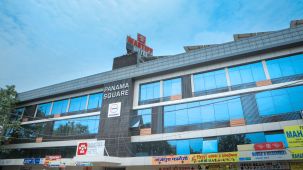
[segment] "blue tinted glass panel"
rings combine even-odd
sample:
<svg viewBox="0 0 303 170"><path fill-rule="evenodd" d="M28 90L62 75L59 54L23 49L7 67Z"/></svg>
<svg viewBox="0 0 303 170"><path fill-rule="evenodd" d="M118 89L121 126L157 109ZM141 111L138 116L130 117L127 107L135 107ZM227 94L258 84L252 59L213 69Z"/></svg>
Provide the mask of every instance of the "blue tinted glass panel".
<svg viewBox="0 0 303 170"><path fill-rule="evenodd" d="M266 142L283 142L285 147L288 147L288 143L287 142L284 134L267 134L266 136L265 134Z"/></svg>
<svg viewBox="0 0 303 170"><path fill-rule="evenodd" d="M57 101L53 103L52 114L57 114L66 113L67 108L68 100L60 100L62 101Z"/></svg>
<svg viewBox="0 0 303 170"><path fill-rule="evenodd" d="M148 124L150 127L151 123L151 114L152 110L150 109L145 109L141 110L138 110L138 115L141 116L141 120L143 121L143 125L147 126Z"/></svg>
<svg viewBox="0 0 303 170"><path fill-rule="evenodd" d="M303 109L303 98L301 97L303 93L303 86L296 86L298 87L294 87L279 89L263 92L257 93L256 96L257 105L259 110L260 115L264 116L277 114L281 114L294 112L299 111Z"/></svg>
<svg viewBox="0 0 303 170"><path fill-rule="evenodd" d="M219 121L228 121L234 119L238 119L243 118L243 111L241 101L239 96L230 97L210 100L197 102L167 106L164 106L164 123L165 127L171 126L184 125L188 125L204 123Z"/></svg>
<svg viewBox="0 0 303 170"><path fill-rule="evenodd" d="M86 109L90 109L101 108L102 104L103 93L99 93L90 95L89 96L88 108Z"/></svg>
<svg viewBox="0 0 303 170"><path fill-rule="evenodd" d="M197 154L202 153L202 141L203 143L202 139L190 139L189 141L190 149L190 153L193 154Z"/></svg>
<svg viewBox="0 0 303 170"><path fill-rule="evenodd" d="M73 119L69 119L65 120L55 121L53 128L53 135L56 136L76 135L91 134L95 134L98 132L100 116L91 116L90 117L86 117Z"/></svg>
<svg viewBox="0 0 303 170"><path fill-rule="evenodd" d="M202 152L205 153L214 153L218 152L218 141L216 140L203 140L203 148Z"/></svg>
<svg viewBox="0 0 303 170"><path fill-rule="evenodd" d="M175 79L165 80L163 83L163 94L164 92L163 96L166 97L177 95L181 95L182 94L181 87L181 78L177 78Z"/></svg>
<svg viewBox="0 0 303 170"><path fill-rule="evenodd" d="M259 132L257 133L250 133L245 135L245 137L248 143L254 144L266 142L265 136L263 132Z"/></svg>
<svg viewBox="0 0 303 170"><path fill-rule="evenodd" d="M262 63L260 62L256 63L254 63L240 66L232 67L227 70L229 70L229 74L231 81L231 85L236 85L254 82L261 81L266 79Z"/></svg>
<svg viewBox="0 0 303 170"><path fill-rule="evenodd" d="M187 140L177 140L176 143L177 141L176 149L177 155L185 155L190 154L190 152L189 141Z"/></svg>
<svg viewBox="0 0 303 170"><path fill-rule="evenodd" d="M87 96L83 96L79 97L73 98L70 100L69 112L71 112L85 110L87 100Z"/></svg>
<svg viewBox="0 0 303 170"><path fill-rule="evenodd" d="M290 76L295 75L302 74L303 72L303 66L302 68L303 62L303 54L298 54L300 55L296 55L282 58L270 60L266 61L268 69L271 79L282 77Z"/></svg>
<svg viewBox="0 0 303 170"><path fill-rule="evenodd" d="M167 111L166 113L165 111L164 118L164 127L175 126L176 126L176 116L175 111Z"/></svg>
<svg viewBox="0 0 303 170"><path fill-rule="evenodd" d="M194 91L196 92L205 90L209 90L219 88L226 87L227 85L227 83L225 71L224 69L220 70L205 73L197 74L193 76L194 82Z"/></svg>
<svg viewBox="0 0 303 170"><path fill-rule="evenodd" d="M160 82L153 82L155 83L151 83L140 85L140 101L150 100L152 99L156 99L160 97Z"/></svg>
<svg viewBox="0 0 303 170"><path fill-rule="evenodd" d="M243 114L242 106L241 103L240 99L233 99L228 101L229 115L231 120L234 119L239 119L244 117Z"/></svg>
<svg viewBox="0 0 303 170"><path fill-rule="evenodd" d="M51 105L53 103L43 103L45 104L41 104L37 105L37 110L36 117L44 117L50 115L50 111Z"/></svg>
<svg viewBox="0 0 303 170"><path fill-rule="evenodd" d="M202 123L202 116L201 111L199 105L200 105L199 102L194 102L192 103L188 103L188 120L189 122L187 123L191 124L195 124Z"/></svg>

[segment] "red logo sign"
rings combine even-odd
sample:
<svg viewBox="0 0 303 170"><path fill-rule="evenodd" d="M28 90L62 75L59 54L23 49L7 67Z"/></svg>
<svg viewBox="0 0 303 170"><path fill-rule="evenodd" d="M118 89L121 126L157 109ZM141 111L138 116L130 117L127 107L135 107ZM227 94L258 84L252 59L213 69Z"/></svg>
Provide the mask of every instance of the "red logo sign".
<svg viewBox="0 0 303 170"><path fill-rule="evenodd" d="M77 155L86 155L87 151L88 145L87 143L79 143L77 151Z"/></svg>
<svg viewBox="0 0 303 170"><path fill-rule="evenodd" d="M254 144L254 149L257 150L275 150L284 149L284 145L283 142L267 142L269 143L264 143Z"/></svg>

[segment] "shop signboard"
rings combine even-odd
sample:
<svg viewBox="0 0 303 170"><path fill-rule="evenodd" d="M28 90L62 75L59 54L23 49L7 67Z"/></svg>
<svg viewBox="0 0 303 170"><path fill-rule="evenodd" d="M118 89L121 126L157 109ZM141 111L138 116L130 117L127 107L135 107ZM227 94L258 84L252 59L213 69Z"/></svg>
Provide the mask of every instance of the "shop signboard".
<svg viewBox="0 0 303 170"><path fill-rule="evenodd" d="M121 112L121 102L117 102L119 103L113 103L109 104L108 111L108 115L109 119L111 117L119 117Z"/></svg>
<svg viewBox="0 0 303 170"><path fill-rule="evenodd" d="M288 143L288 147L290 148L295 147L303 147L303 125L297 125L293 126L288 126L284 127L284 133Z"/></svg>
<svg viewBox="0 0 303 170"><path fill-rule="evenodd" d="M61 162L61 156L59 155L50 155L52 156L47 156L45 157L44 166L49 167L62 167L66 166Z"/></svg>
<svg viewBox="0 0 303 170"><path fill-rule="evenodd" d="M44 163L43 160L45 159L41 158L25 158L23 162L24 165L39 165Z"/></svg>
<svg viewBox="0 0 303 170"><path fill-rule="evenodd" d="M238 152L223 152L225 153L221 153L203 154L194 154L189 156L190 160L190 162L195 164L198 163L212 163L229 162L238 162L239 160L239 156Z"/></svg>
<svg viewBox="0 0 303 170"><path fill-rule="evenodd" d="M291 150L290 153L291 151L291 155L292 159L297 160L302 160L303 158L303 150Z"/></svg>
<svg viewBox="0 0 303 170"><path fill-rule="evenodd" d="M266 150L275 150L284 149L284 145L283 142L268 142L264 143L254 144L254 150L258 151L261 150L259 151Z"/></svg>
<svg viewBox="0 0 303 170"><path fill-rule="evenodd" d="M284 149L285 150L281 150L265 151L240 151L239 154L239 160L242 161L262 161L279 160L289 160L291 159L291 155L289 151Z"/></svg>
<svg viewBox="0 0 303 170"><path fill-rule="evenodd" d="M240 163L239 166L241 170L263 170L267 169L276 170L285 170L290 169L289 164L288 162L276 162L270 161L272 162L250 162Z"/></svg>
<svg viewBox="0 0 303 170"><path fill-rule="evenodd" d="M77 156L104 156L105 142L104 140L100 140L98 141L88 141L78 142L77 149L76 157Z"/></svg>
<svg viewBox="0 0 303 170"><path fill-rule="evenodd" d="M175 165L184 164L188 164L190 163L189 158L189 156L187 155L170 155L168 156L162 156L152 157L152 165Z"/></svg>

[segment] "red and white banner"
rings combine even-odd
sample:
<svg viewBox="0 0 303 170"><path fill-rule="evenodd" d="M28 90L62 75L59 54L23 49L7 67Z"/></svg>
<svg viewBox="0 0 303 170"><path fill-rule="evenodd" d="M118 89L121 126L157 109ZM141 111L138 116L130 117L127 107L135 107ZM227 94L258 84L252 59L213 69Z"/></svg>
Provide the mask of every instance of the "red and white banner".
<svg viewBox="0 0 303 170"><path fill-rule="evenodd" d="M104 140L99 140L101 141L88 141L78 142L77 149L76 157L77 156L104 156L105 142Z"/></svg>
<svg viewBox="0 0 303 170"><path fill-rule="evenodd" d="M261 151L266 150L278 150L283 149L285 148L283 142L268 142L264 143L254 144L254 148L256 151L263 150Z"/></svg>

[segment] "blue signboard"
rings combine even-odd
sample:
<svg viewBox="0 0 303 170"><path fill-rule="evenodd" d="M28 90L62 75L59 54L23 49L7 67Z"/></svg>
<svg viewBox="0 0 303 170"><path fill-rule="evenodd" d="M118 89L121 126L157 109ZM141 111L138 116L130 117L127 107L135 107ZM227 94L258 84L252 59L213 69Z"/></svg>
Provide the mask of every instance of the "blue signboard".
<svg viewBox="0 0 303 170"><path fill-rule="evenodd" d="M40 158L25 158L23 162L24 165L36 165L43 164L42 159Z"/></svg>

